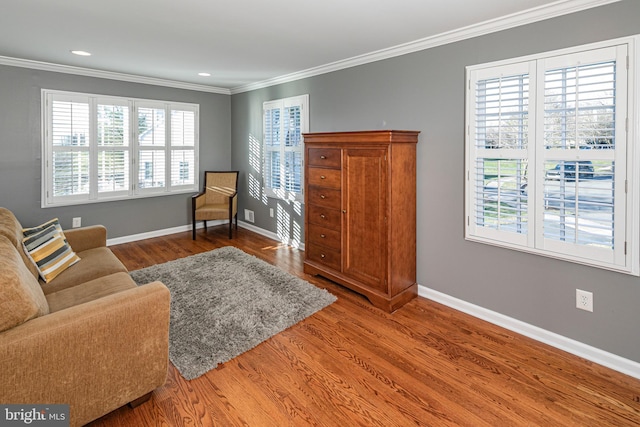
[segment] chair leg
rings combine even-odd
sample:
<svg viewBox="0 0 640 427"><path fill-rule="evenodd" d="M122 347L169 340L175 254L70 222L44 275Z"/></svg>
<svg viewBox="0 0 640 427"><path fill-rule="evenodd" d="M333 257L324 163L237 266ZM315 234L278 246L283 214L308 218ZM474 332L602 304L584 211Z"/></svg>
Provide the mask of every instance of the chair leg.
<svg viewBox="0 0 640 427"><path fill-rule="evenodd" d="M232 229L233 223L232 218L230 218L229 223L229 239L232 239Z"/></svg>
<svg viewBox="0 0 640 427"><path fill-rule="evenodd" d="M196 224L195 220L193 221L192 222L192 240L196 240Z"/></svg>

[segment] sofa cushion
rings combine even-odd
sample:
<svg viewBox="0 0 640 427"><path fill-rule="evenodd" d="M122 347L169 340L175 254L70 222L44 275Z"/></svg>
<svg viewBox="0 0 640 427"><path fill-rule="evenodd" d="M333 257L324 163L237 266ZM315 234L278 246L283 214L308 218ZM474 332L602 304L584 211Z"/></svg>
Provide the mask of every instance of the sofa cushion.
<svg viewBox="0 0 640 427"><path fill-rule="evenodd" d="M23 242L25 248L33 261L36 265L41 278L46 282L49 282L68 268L79 261L80 259L68 244L57 218L37 227L24 229L23 232L24 237Z"/></svg>
<svg viewBox="0 0 640 427"><path fill-rule="evenodd" d="M82 284L82 285L69 288L47 294L46 298L49 305L49 309L51 313L61 310L98 299L115 293L134 288L137 286L128 273L120 272L95 279Z"/></svg>
<svg viewBox="0 0 640 427"><path fill-rule="evenodd" d="M31 319L49 313L49 307L45 297L37 281L26 267L18 251L11 241L4 236L0 236L0 332L15 327Z"/></svg>
<svg viewBox="0 0 640 427"><path fill-rule="evenodd" d="M0 235L5 236L14 246L18 251L26 266L36 280L39 276L39 273L35 265L27 253L26 253L22 244L23 234L21 225L13 213L8 209L0 207Z"/></svg>
<svg viewBox="0 0 640 427"><path fill-rule="evenodd" d="M40 225L35 227L23 228L22 231L23 237L28 237L35 234L39 233L52 226L60 233L63 234L62 227L60 226L58 218L54 218Z"/></svg>
<svg viewBox="0 0 640 427"><path fill-rule="evenodd" d="M120 272L128 272L125 267L111 251L108 247L100 247L82 251L77 253L81 260L71 268L67 269L50 282L44 283L41 282L43 292L47 295L50 293L73 287L97 278Z"/></svg>

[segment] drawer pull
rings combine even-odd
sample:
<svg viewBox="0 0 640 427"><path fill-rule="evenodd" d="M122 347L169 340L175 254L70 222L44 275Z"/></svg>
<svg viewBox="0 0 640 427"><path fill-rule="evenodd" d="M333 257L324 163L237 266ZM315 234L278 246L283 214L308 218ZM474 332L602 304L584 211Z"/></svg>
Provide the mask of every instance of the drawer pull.
<svg viewBox="0 0 640 427"><path fill-rule="evenodd" d="M325 238L327 236L325 234L321 234L320 236L321 238Z"/></svg>
<svg viewBox="0 0 640 427"><path fill-rule="evenodd" d="M325 199L326 197L326 196L322 194L321 196L320 194L320 198L322 199Z"/></svg>
<svg viewBox="0 0 640 427"><path fill-rule="evenodd" d="M321 254L321 258L325 259L324 258L326 257L325 254Z"/></svg>
<svg viewBox="0 0 640 427"><path fill-rule="evenodd" d="M323 175L321 175L320 177L321 179L325 179L327 178Z"/></svg>
<svg viewBox="0 0 640 427"><path fill-rule="evenodd" d="M325 219L326 218L324 214L322 214L319 216L323 219Z"/></svg>
<svg viewBox="0 0 640 427"><path fill-rule="evenodd" d="M320 157L321 159L325 159L328 158L324 155L321 155Z"/></svg>
<svg viewBox="0 0 640 427"><path fill-rule="evenodd" d="M346 210L342 210L342 211L345 215L347 212Z"/></svg>

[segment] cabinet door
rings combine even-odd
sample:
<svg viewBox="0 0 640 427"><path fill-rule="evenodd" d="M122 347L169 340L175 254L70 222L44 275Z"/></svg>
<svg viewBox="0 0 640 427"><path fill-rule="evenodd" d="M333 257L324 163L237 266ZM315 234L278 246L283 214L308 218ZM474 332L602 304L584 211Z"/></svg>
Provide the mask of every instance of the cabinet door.
<svg viewBox="0 0 640 427"><path fill-rule="evenodd" d="M385 282L387 262L387 235L386 230L387 200L388 196L386 148L359 149L350 148L343 151L343 260L343 273L374 289L387 294L388 290Z"/></svg>

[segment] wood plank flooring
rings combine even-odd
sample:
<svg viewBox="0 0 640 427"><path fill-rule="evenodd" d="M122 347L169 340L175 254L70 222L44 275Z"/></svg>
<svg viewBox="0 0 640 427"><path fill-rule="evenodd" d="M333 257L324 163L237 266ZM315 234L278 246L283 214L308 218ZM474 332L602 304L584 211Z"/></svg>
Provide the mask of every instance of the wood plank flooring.
<svg viewBox="0 0 640 427"><path fill-rule="evenodd" d="M90 424L94 426L385 426L640 426L640 381L419 297L391 315L374 308L362 297L325 279L305 275L302 271L303 253L242 228L229 241L226 225L199 231L197 242L192 240L189 232L111 247L130 271L224 246L233 245L329 291L338 297L337 302L225 364L192 381L185 381L171 365L166 384L155 391L150 401L134 409L123 407Z"/></svg>

